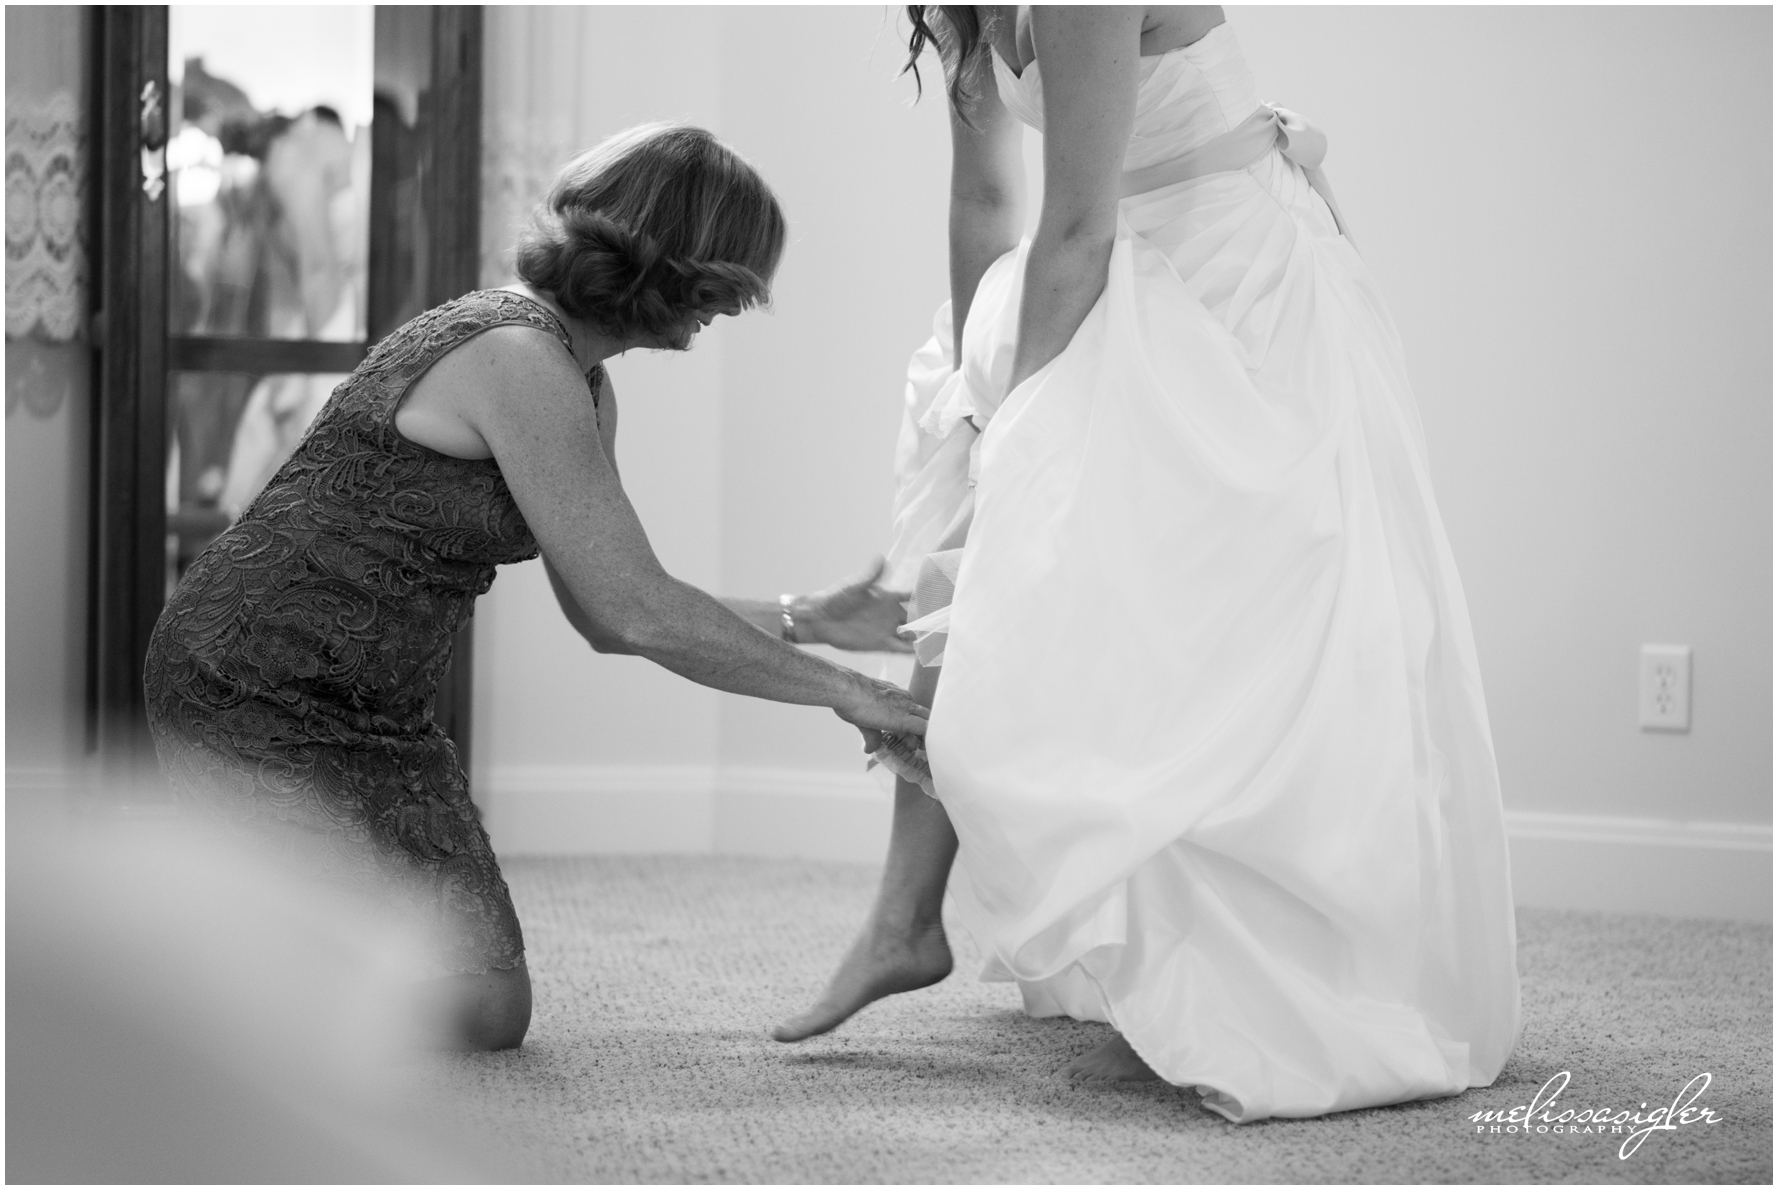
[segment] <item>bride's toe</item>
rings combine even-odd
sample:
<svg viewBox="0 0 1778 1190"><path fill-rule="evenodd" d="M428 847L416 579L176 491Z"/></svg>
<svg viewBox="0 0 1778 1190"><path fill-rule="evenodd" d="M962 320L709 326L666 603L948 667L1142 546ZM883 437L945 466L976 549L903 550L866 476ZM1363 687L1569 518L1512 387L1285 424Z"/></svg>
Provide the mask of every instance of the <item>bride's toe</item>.
<svg viewBox="0 0 1778 1190"><path fill-rule="evenodd" d="M1075 1059L1059 1072L1074 1081L1093 1082L1156 1081L1159 1076L1134 1050L1122 1036L1119 1035Z"/></svg>

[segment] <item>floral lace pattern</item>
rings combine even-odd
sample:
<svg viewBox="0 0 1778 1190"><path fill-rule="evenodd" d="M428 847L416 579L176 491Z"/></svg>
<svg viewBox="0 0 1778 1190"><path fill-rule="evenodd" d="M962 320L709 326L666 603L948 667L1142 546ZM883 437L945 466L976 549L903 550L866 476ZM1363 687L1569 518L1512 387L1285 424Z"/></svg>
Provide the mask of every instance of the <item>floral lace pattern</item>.
<svg viewBox="0 0 1778 1190"><path fill-rule="evenodd" d="M358 882L428 915L445 968L463 972L512 968L523 960L523 941L512 903L450 740L432 720L435 689L450 662L454 635L471 617L474 599L491 586L497 565L536 557L537 546L494 461L454 459L411 443L394 429L395 410L409 386L440 357L483 329L516 322L568 339L548 309L518 294L483 290L427 312L388 336L335 392L296 450L237 522L194 562L167 605L151 639L145 677L150 723L162 762L180 795L324 858L330 875ZM588 383L595 400L602 379L596 368Z"/></svg>
<svg viewBox="0 0 1778 1190"><path fill-rule="evenodd" d="M8 97L6 123L6 334L10 339L31 336L51 342L66 342L82 333L85 313L84 279L85 261L81 235L81 216L85 183L83 122L73 93L59 90L40 103L24 102Z"/></svg>

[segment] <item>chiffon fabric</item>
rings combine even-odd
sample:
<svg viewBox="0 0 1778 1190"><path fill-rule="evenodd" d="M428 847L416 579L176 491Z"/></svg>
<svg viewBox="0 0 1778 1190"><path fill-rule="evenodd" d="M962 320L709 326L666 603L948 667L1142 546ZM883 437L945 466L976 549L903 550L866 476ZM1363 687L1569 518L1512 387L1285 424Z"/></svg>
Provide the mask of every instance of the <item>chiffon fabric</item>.
<svg viewBox="0 0 1778 1190"><path fill-rule="evenodd" d="M1028 1012L1110 1022L1164 1080L1199 1091L1204 1105L1234 1121L1303 1116L1455 1093L1496 1079L1520 1029L1514 925L1499 788L1468 612L1428 475L1426 448L1395 328L1362 262L1301 166L1273 149L1247 168L1168 185L1123 199L1105 290L1062 355L1008 393L1026 243L993 265L977 289L957 367L945 308L910 368L891 579L909 583L949 529L971 519L950 604L922 627L943 637L942 674L926 740L934 784L961 841L950 892L989 961L983 977L1017 980ZM1233 33L1225 24L1192 46L1145 59L1125 173L1163 163L1231 131L1261 106ZM1000 96L1019 117L1041 129L1040 64L1017 76L996 59Z"/></svg>

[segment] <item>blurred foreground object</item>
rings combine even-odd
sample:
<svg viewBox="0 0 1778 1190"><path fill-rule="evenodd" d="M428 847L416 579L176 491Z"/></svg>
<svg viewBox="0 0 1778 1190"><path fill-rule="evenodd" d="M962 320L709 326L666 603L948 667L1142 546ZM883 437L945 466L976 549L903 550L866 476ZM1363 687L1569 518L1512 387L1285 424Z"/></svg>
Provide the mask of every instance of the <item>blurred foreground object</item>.
<svg viewBox="0 0 1778 1190"><path fill-rule="evenodd" d="M183 819L113 820L78 826L54 819L36 823L10 814L7 855L7 1181L251 1183L506 1181L513 1175L433 1103L427 1117L411 1106L426 1060L413 1055L412 973L420 958L407 932L374 911L268 863L228 838L199 832Z"/></svg>

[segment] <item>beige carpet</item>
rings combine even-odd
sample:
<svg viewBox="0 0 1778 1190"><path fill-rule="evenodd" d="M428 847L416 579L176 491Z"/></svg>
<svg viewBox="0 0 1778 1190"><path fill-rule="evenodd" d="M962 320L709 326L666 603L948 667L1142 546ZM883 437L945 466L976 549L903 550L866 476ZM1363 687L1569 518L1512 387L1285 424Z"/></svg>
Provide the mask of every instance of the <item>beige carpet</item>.
<svg viewBox="0 0 1778 1190"><path fill-rule="evenodd" d="M1196 1106L1196 1095L1166 1086L1081 1088L1054 1074L1068 1059L1109 1035L1104 1026L1023 1017L1012 986L976 982L974 950L958 937L959 971L937 988L884 1001L832 1035L793 1047L769 1041L766 1027L813 995L868 906L876 872L868 867L731 857L516 860L505 864L526 930L538 1006L528 1042L518 1053L441 1058L431 1080L439 1095L464 1102L518 1179L582 1182L1509 1182L1771 1182L1772 1174L1771 928L1765 925L1523 910L1520 931L1526 1027L1517 1053L1496 1086L1448 1099L1304 1120L1233 1126ZM1700 1071L1714 1076L1702 1099L1722 1120L1651 1135L1627 1161L1618 1158L1622 1135L1477 1135L1470 1113L1524 1104L1548 1078L1566 1069L1573 1077L1560 1102L1575 1109L1661 1107Z"/></svg>

